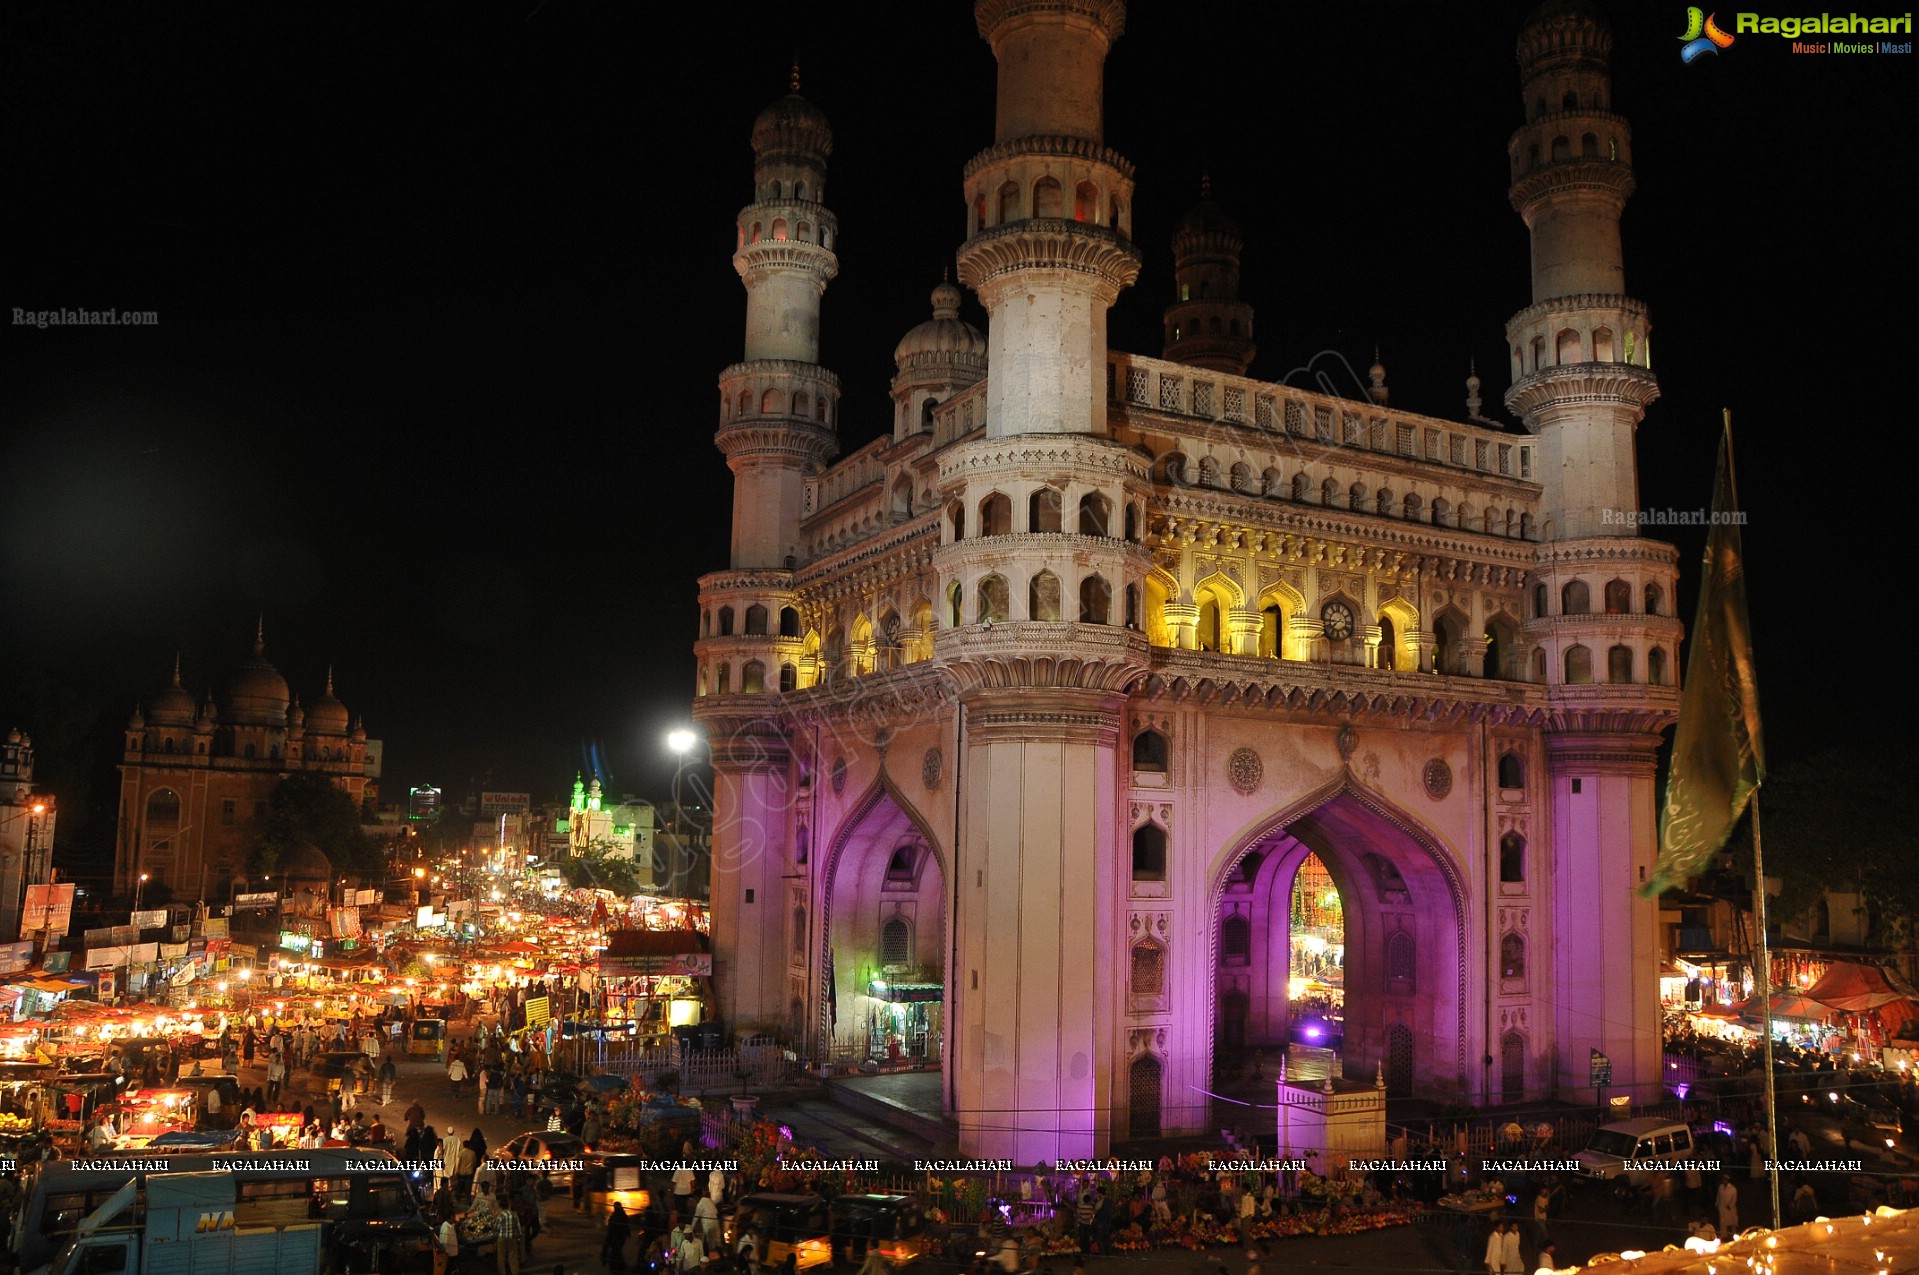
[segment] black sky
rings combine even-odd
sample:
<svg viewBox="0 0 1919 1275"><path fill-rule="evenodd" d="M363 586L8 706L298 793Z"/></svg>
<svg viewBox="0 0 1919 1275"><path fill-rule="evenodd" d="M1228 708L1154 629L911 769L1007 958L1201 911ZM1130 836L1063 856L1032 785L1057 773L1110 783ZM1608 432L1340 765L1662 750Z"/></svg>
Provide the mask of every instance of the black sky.
<svg viewBox="0 0 1919 1275"><path fill-rule="evenodd" d="M887 429L892 346L917 321L963 233L960 167L992 138L993 62L962 0L885 4L596 5L518 4L279 5L16 3L0 9L7 188L3 308L156 310L157 328L8 328L0 456L0 717L39 736L46 774L105 797L118 726L183 652L188 684L202 689L241 656L263 611L271 657L309 699L332 661L340 695L388 745L388 795L420 781L549 791L572 776L584 738L602 739L619 788L653 789L667 769L659 737L688 707L696 575L725 564L731 478L713 445L717 371L740 356L744 296L730 264L734 212L750 197L750 122L783 89L791 56L837 132L826 197L841 221L841 272L825 298L822 360L842 376L847 451ZM1903 626L1881 580L1901 556L1910 417L1898 388L1912 348L1913 58L1795 56L1775 37L1743 37L1718 57L1680 63L1681 7L1615 5L1615 102L1633 123L1639 185L1624 226L1629 290L1650 305L1662 395L1639 434L1644 505L1697 507L1707 502L1720 407L1734 410L1765 711L1775 759L1831 742L1891 739L1885 678ZM1380 345L1397 407L1457 417L1474 357L1495 410L1505 387L1504 320L1529 301L1525 229L1506 203L1505 143L1522 113L1512 43L1528 5L1293 5L1137 3L1108 65L1108 142L1138 164L1137 232L1148 265L1111 317L1115 345L1156 355L1170 275L1169 231L1210 169L1217 198L1243 223L1262 351L1254 374L1276 378L1327 350L1365 366ZM1682 534L1690 585L1700 538Z"/></svg>

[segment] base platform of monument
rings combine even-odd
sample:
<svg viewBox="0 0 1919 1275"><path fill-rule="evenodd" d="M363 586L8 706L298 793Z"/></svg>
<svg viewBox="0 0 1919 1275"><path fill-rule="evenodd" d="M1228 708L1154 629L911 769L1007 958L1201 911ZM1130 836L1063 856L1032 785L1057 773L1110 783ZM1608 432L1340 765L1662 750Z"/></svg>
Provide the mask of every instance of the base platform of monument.
<svg viewBox="0 0 1919 1275"><path fill-rule="evenodd" d="M959 1126L941 1113L943 1074L936 1070L834 1078L826 1084L832 1102L941 1148L956 1145Z"/></svg>

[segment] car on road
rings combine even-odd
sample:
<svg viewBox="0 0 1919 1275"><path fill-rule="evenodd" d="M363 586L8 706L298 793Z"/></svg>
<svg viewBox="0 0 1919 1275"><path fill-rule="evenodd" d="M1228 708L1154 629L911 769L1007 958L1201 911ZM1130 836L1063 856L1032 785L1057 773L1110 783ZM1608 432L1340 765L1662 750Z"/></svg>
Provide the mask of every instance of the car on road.
<svg viewBox="0 0 1919 1275"><path fill-rule="evenodd" d="M498 1169L538 1172L549 1187L561 1183L571 1183L576 1172L584 1172L587 1161L587 1147L578 1136L565 1132L540 1131L526 1133L513 1138L488 1156L489 1164Z"/></svg>

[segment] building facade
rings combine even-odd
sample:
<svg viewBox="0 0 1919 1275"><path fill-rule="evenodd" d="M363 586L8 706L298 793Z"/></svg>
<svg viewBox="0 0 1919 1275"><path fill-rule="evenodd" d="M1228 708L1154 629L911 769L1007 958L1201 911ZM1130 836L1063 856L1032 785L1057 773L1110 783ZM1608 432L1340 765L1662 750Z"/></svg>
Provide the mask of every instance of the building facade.
<svg viewBox="0 0 1919 1275"><path fill-rule="evenodd" d="M27 887L52 883L51 860L57 820L57 804L53 796L34 788L34 748L30 737L13 728L0 743L0 943L34 937L31 929L22 931L23 909Z"/></svg>
<svg viewBox="0 0 1919 1275"><path fill-rule="evenodd" d="M831 126L795 89L754 123L754 200L740 212L734 262L748 294L744 359L721 373L718 444L736 478L730 568L701 578L695 711L714 753L713 917L719 1009L733 1026L781 1029L815 1055L936 1061L963 1151L1032 1163L1209 1127L1215 1072L1235 1051L1320 1041L1349 1076L1381 1077L1390 1093L1493 1102L1550 1095L1592 1102L1592 1061L1610 1061L1612 1095L1659 1090L1656 904L1636 893L1655 857L1654 754L1677 709L1676 553L1606 514L1638 508L1633 431L1654 396L1645 307L1625 294L1617 221L1633 183L1629 126L1612 108L1609 28L1583 3L1549 2L1520 33L1521 124L1509 142L1512 204L1532 232L1534 302L1507 323L1516 429L1483 418L1475 376L1461 420L1390 408L1382 366L1348 398L1249 379L1254 314L1238 291L1239 229L1208 197L1181 223L1159 357L1109 347L1106 311L1138 275L1132 166L1102 135L1103 61L1126 22L1122 0L977 0L976 22L999 62L996 132L960 174L969 216L956 273L990 315L986 334L960 320L958 287L936 287L930 318L898 343L894 434L836 459L839 380L818 362L820 298L838 269L826 182Z"/></svg>
<svg viewBox="0 0 1919 1275"><path fill-rule="evenodd" d="M265 657L263 632L257 633L249 656L233 669L218 690L197 698L184 684L177 659L171 683L153 695L128 721L122 759L113 889L130 896L144 873L149 896L162 883L180 901L224 896L232 882L245 876L274 788L295 773L325 774L358 805L364 801L366 732L334 695L330 669L322 692L303 709L279 672Z"/></svg>

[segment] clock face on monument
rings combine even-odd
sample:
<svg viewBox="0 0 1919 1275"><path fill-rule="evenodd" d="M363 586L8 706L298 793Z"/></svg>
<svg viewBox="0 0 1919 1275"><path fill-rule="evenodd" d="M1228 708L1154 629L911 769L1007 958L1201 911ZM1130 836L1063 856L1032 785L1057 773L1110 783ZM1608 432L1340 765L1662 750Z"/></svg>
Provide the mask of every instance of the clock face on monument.
<svg viewBox="0 0 1919 1275"><path fill-rule="evenodd" d="M1321 616L1324 635L1331 640L1345 640L1353 634L1354 620L1352 612L1345 604L1338 602L1331 602L1323 606Z"/></svg>

